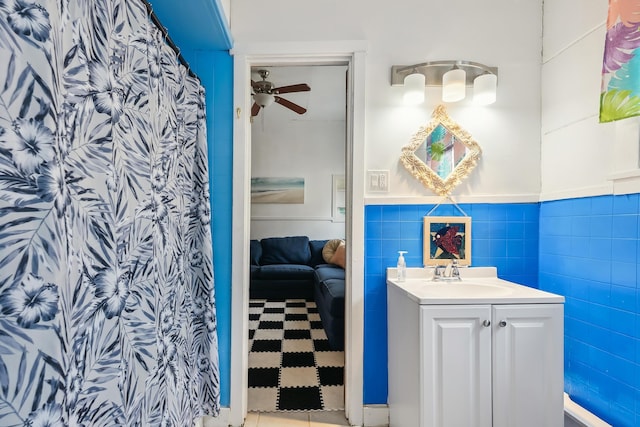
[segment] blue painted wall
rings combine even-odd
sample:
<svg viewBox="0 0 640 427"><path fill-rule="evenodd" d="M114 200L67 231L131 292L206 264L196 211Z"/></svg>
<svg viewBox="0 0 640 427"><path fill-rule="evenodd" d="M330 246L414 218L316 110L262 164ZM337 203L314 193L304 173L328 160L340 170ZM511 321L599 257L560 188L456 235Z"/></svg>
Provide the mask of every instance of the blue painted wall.
<svg viewBox="0 0 640 427"><path fill-rule="evenodd" d="M387 404L387 327L386 304L386 267L396 267L397 250L407 250L407 267L422 267L423 218L435 205L372 205L365 208L365 265L364 360L364 404ZM538 283L538 253L539 203L521 204L459 204L460 208L472 218L472 266L496 266L500 278L535 287ZM443 216L458 216L462 213L452 205L441 205L430 215Z"/></svg>
<svg viewBox="0 0 640 427"><path fill-rule="evenodd" d="M540 211L540 288L565 295L565 389L578 403L617 427L640 426L640 292L638 287L640 246L640 196L634 195L591 197L541 203Z"/></svg>
<svg viewBox="0 0 640 427"><path fill-rule="evenodd" d="M229 408L230 396L231 319L231 277L232 205L233 121L233 59L227 51L191 51L184 54L190 58L190 67L197 74L206 90L207 132L209 144L209 162L212 217L212 227L214 262L214 278L215 284L220 367L221 399L221 406Z"/></svg>

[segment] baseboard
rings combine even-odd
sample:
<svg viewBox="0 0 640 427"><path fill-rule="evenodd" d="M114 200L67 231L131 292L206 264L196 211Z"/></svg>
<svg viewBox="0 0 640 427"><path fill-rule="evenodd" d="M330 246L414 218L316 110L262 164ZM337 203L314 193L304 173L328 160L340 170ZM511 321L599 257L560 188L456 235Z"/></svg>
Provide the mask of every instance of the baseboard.
<svg viewBox="0 0 640 427"><path fill-rule="evenodd" d="M363 427L389 427L389 409L387 405L365 405L363 408ZM218 417L205 416L196 420L194 427L229 427L230 408L221 408Z"/></svg>
<svg viewBox="0 0 640 427"><path fill-rule="evenodd" d="M384 404L378 405L365 405L363 408L363 423L364 427L389 427L389 410L388 405Z"/></svg>
<svg viewBox="0 0 640 427"><path fill-rule="evenodd" d="M196 420L195 427L229 427L230 408L221 408L218 417L204 416Z"/></svg>

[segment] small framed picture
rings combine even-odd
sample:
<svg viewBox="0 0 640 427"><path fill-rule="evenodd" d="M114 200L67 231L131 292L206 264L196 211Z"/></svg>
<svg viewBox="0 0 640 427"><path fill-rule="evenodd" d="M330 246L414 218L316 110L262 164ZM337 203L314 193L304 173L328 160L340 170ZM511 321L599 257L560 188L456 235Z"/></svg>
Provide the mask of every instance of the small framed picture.
<svg viewBox="0 0 640 427"><path fill-rule="evenodd" d="M333 174L332 177L332 222L345 222L346 206L346 194L345 175L337 175Z"/></svg>
<svg viewBox="0 0 640 427"><path fill-rule="evenodd" d="M471 265L471 217L459 216L446 217L428 216L424 216L424 222L423 245L423 262L425 266L446 264L453 260L457 260L459 265Z"/></svg>

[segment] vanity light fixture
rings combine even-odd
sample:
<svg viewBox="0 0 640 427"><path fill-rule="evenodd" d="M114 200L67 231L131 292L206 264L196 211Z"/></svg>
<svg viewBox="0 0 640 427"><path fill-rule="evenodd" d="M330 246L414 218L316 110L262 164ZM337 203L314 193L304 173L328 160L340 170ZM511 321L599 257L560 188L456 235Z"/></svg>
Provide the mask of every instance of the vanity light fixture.
<svg viewBox="0 0 640 427"><path fill-rule="evenodd" d="M433 61L412 65L393 65L391 71L391 86L404 86L405 92L403 99L405 103L421 103L424 99L424 87L428 86L437 87L442 87L442 101L447 102L456 102L465 99L467 87L473 88L473 95L474 103L481 105L487 105L495 102L496 98L498 68L471 61L449 60L445 61Z"/></svg>

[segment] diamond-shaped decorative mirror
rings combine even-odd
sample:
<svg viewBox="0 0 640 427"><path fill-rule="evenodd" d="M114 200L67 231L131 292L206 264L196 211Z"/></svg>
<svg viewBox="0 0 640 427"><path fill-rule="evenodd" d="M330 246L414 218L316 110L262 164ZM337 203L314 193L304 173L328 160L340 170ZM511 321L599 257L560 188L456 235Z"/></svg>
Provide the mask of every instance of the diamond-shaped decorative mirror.
<svg viewBox="0 0 640 427"><path fill-rule="evenodd" d="M421 127L412 138L410 143L402 148L401 160L405 168L426 187L443 196L449 195L458 184L469 175L476 165L481 153L481 149L479 145L467 131L449 117L444 106L439 104L433 112L432 119L426 127Z"/></svg>

